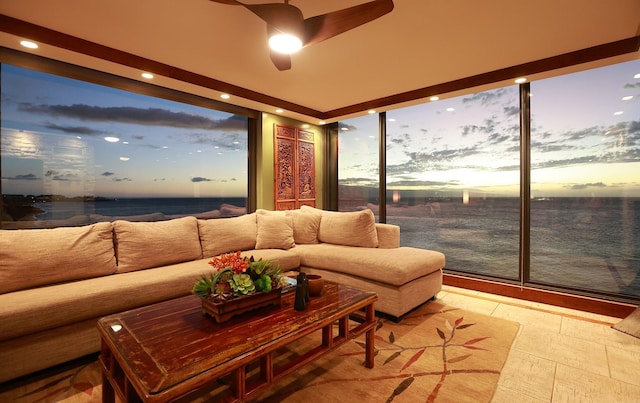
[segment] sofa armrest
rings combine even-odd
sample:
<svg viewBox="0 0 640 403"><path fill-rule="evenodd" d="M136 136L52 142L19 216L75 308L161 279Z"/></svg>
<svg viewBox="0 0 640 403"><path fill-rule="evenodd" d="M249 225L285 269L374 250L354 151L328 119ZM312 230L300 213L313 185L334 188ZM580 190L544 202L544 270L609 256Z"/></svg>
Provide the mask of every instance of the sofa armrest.
<svg viewBox="0 0 640 403"><path fill-rule="evenodd" d="M400 228L398 225L379 223L375 223L376 227L378 239L378 248L389 249L394 248L398 248L400 245Z"/></svg>

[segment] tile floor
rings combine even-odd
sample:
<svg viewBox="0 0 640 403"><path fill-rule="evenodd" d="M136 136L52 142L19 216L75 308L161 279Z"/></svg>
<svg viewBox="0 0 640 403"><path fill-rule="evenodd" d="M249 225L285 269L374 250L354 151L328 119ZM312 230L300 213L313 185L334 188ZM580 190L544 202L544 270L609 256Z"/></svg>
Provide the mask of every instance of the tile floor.
<svg viewBox="0 0 640 403"><path fill-rule="evenodd" d="M442 302L475 312L519 322L521 326L501 375L492 403L589 402L605 403L640 402L640 339L618 332L610 327L621 319L606 316L452 287L444 286L438 297Z"/></svg>

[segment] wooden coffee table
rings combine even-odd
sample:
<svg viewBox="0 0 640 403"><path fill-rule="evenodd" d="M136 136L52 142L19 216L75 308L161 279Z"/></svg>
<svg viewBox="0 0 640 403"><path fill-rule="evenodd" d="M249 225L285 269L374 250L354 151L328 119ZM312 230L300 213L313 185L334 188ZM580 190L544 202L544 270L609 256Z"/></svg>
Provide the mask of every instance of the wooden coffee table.
<svg viewBox="0 0 640 403"><path fill-rule="evenodd" d="M369 293L333 283L326 283L323 295L312 298L305 311L294 311L293 306L295 291L283 295L281 307L268 307L245 313L221 324L202 313L200 299L195 296L188 296L108 316L99 320L97 326L102 338L101 362L103 367L103 402L114 402L117 395L122 402L167 402L218 385L216 380L230 378L231 394L228 400L241 402L256 397L273 383L351 339L365 333L365 365L371 369L374 364L374 334L376 323L374 312L375 293ZM306 336L318 344L300 354L279 355L288 345ZM316 339L308 335L315 332L319 333ZM259 375L248 375L250 368Z"/></svg>

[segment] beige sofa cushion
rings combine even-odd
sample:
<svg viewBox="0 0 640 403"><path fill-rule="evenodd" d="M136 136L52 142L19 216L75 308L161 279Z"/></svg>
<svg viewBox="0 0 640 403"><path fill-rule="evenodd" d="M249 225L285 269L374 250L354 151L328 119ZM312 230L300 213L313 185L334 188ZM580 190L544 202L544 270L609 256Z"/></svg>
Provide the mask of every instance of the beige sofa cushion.
<svg viewBox="0 0 640 403"><path fill-rule="evenodd" d="M364 209L366 210L351 212L342 212L322 211L322 216L319 227L318 238L320 242L350 246L374 248L378 246L378 242L375 217L371 209ZM318 209L302 206L301 211L312 211Z"/></svg>
<svg viewBox="0 0 640 403"><path fill-rule="evenodd" d="M402 247L391 249L369 248L356 248L340 245L323 243L316 245L298 245L290 250L300 257L301 268L308 267L327 270L358 277L372 281L395 286L401 286L422 277L441 270L445 265L445 256L440 252L409 247Z"/></svg>
<svg viewBox="0 0 640 403"><path fill-rule="evenodd" d="M306 210L298 209L300 210L287 210L286 214L292 217L293 223L293 236L296 244L313 244L318 243L318 234L321 218L321 210L314 209Z"/></svg>
<svg viewBox="0 0 640 403"><path fill-rule="evenodd" d="M212 257L224 253L240 250L254 249L256 244L257 230L257 224L256 213L252 213L236 217L205 220L198 220L198 225L203 253L203 257Z"/></svg>
<svg viewBox="0 0 640 403"><path fill-rule="evenodd" d="M0 294L49 284L101 276L116 272L116 262L113 244L112 223L98 223L92 225L77 227L69 227L50 229L16 230L0 230Z"/></svg>
<svg viewBox="0 0 640 403"><path fill-rule="evenodd" d="M113 222L116 245L116 253L119 273L134 271L188 261L201 258L202 254L198 232L198 226L196 217L185 217L173 220L152 222L133 222L118 220Z"/></svg>
<svg viewBox="0 0 640 403"><path fill-rule="evenodd" d="M275 214L267 213L266 210L259 210L257 216L257 226L256 249L290 249L295 245L294 241L293 222L290 216L283 214Z"/></svg>

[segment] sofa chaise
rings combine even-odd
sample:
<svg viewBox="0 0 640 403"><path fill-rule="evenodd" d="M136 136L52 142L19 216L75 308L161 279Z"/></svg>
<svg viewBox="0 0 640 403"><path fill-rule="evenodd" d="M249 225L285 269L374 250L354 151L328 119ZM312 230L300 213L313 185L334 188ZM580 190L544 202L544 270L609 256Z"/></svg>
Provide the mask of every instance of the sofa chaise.
<svg viewBox="0 0 640 403"><path fill-rule="evenodd" d="M99 351L100 341L95 320L106 315L186 295L201 275L211 271L208 262L212 256L239 250L245 255L276 261L284 271L294 270L320 274L327 279L378 293L377 311L399 318L412 309L434 297L441 289L445 256L439 252L399 246L400 230L398 226L377 223L371 210L352 212L330 212L308 207L279 213L263 210L233 218L201 219L190 216L165 221L137 222L119 220L76 227L24 230L0 230L0 383Z"/></svg>

